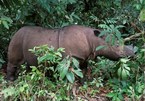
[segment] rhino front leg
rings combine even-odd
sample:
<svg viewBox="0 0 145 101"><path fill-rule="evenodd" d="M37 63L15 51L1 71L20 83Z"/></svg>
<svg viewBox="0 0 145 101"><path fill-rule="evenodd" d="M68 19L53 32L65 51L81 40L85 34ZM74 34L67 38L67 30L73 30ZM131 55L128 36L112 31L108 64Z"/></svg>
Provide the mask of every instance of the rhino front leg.
<svg viewBox="0 0 145 101"><path fill-rule="evenodd" d="M16 77L17 66L14 65L10 63L9 62L7 68L7 72L6 79L8 80L13 81L17 78Z"/></svg>

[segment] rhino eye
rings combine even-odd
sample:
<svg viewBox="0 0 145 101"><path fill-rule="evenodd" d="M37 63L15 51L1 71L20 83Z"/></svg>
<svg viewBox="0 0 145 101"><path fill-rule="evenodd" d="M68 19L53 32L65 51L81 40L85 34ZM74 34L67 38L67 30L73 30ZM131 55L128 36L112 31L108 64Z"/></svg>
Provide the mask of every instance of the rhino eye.
<svg viewBox="0 0 145 101"><path fill-rule="evenodd" d="M98 30L94 30L94 35L98 37L100 33L100 31Z"/></svg>

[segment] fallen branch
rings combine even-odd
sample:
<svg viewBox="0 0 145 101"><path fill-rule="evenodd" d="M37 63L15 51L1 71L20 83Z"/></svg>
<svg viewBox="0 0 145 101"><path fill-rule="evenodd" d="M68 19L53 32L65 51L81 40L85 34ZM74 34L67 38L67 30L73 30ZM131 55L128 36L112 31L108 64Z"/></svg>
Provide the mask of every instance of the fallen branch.
<svg viewBox="0 0 145 101"><path fill-rule="evenodd" d="M131 22L130 25L137 31L135 32L139 32L134 35L132 35L124 39L124 42L132 40L140 36L145 34L145 32L139 29L139 27L134 24L136 23Z"/></svg>
<svg viewBox="0 0 145 101"><path fill-rule="evenodd" d="M138 27L132 22L130 23L131 25L136 31L137 32L141 33L142 31L138 28L140 27Z"/></svg>
<svg viewBox="0 0 145 101"><path fill-rule="evenodd" d="M124 39L124 42L128 41L133 40L133 39L145 34L144 32L140 33L136 33L135 35L132 35Z"/></svg>

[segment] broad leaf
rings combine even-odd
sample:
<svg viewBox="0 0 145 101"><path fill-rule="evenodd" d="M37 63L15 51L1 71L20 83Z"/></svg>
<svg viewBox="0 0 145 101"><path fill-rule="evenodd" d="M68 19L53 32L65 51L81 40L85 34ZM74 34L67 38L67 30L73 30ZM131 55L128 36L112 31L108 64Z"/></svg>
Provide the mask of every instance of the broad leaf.
<svg viewBox="0 0 145 101"><path fill-rule="evenodd" d="M121 39L121 35L120 30L119 32L117 28L116 30L116 34L115 34L118 39L120 40Z"/></svg>
<svg viewBox="0 0 145 101"><path fill-rule="evenodd" d="M74 70L74 73L80 77L83 78L83 76L82 71Z"/></svg>
<svg viewBox="0 0 145 101"><path fill-rule="evenodd" d="M145 9L142 9L139 16L139 20L143 22L145 21Z"/></svg>
<svg viewBox="0 0 145 101"><path fill-rule="evenodd" d="M60 76L62 80L66 75L68 72L68 70L70 66L70 60L67 60L65 64L62 66L65 66L61 68L63 68L60 72Z"/></svg>
<svg viewBox="0 0 145 101"><path fill-rule="evenodd" d="M68 72L66 76L69 82L73 83L75 79L74 74L72 72Z"/></svg>
<svg viewBox="0 0 145 101"><path fill-rule="evenodd" d="M72 59L73 65L77 68L79 68L79 63L77 59L73 58Z"/></svg>
<svg viewBox="0 0 145 101"><path fill-rule="evenodd" d="M126 79L127 77L127 69L126 71L123 67L122 72L122 79Z"/></svg>
<svg viewBox="0 0 145 101"><path fill-rule="evenodd" d="M120 61L123 63L127 63L129 60L130 59L122 58Z"/></svg>
<svg viewBox="0 0 145 101"><path fill-rule="evenodd" d="M119 77L121 77L122 73L122 68L120 67L117 72Z"/></svg>
<svg viewBox="0 0 145 101"><path fill-rule="evenodd" d="M9 29L9 27L7 21L3 20L2 22L5 28Z"/></svg>
<svg viewBox="0 0 145 101"><path fill-rule="evenodd" d="M114 97L115 94L113 93L109 93L108 92L107 97Z"/></svg>

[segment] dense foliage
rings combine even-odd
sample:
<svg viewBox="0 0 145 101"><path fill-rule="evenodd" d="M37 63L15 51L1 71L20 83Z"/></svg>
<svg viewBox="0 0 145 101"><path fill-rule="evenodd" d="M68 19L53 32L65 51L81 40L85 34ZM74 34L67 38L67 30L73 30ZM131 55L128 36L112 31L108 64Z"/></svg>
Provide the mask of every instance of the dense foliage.
<svg viewBox="0 0 145 101"><path fill-rule="evenodd" d="M74 81L76 76L83 77L81 71L78 67L78 61L72 58L73 57L68 57L61 61L61 53L63 49L61 49L56 52L51 47L50 49L51 53L56 54L51 56L51 54L42 56L36 51L32 49L31 51L39 57L40 63L46 61L53 62L50 60L52 59L55 64L59 64L57 69L55 71L53 67L49 68L56 75L53 75L54 80L49 80L43 75L45 70L42 70L38 68L33 68L31 73L26 75L21 74L20 78L8 87L8 86L5 80L3 80L3 74L4 73L0 72L0 83L1 81L0 89L4 95L6 101L12 99L16 100L18 99L27 101L30 100L42 100L51 99L55 101L64 100L71 100L76 98L80 100L86 99L88 100L95 97L96 95L100 95L105 96L114 101L120 101L124 100L129 99L133 101L137 101L141 99L142 95L145 94L144 88L145 88L144 80L145 62L144 30L145 26L144 22L145 20L145 0L0 0L0 68L4 68L3 64L7 63L7 51L10 40L15 32L21 27L27 25L35 25L50 28L56 28L61 27L72 24L76 24L88 26L96 28L104 29L100 35L101 36L106 34L106 41L112 45L116 44L116 40L119 40L120 44L132 44L135 46L134 51L136 52L136 56L132 59L124 58L117 62L111 61L102 57L99 57L97 62L95 61L89 61L92 71L90 76L91 80L86 80L84 84L78 88L78 93L74 94L75 85ZM41 47L43 51L46 51L47 47ZM40 67L48 66L40 64ZM74 69L70 68L71 65L73 65ZM95 50L97 50L103 47L99 47ZM72 90L73 94L69 92ZM52 58L51 59L48 58L48 56Z"/></svg>

